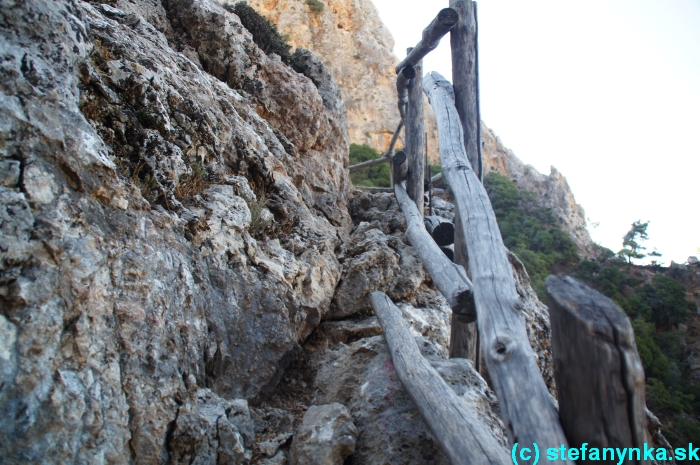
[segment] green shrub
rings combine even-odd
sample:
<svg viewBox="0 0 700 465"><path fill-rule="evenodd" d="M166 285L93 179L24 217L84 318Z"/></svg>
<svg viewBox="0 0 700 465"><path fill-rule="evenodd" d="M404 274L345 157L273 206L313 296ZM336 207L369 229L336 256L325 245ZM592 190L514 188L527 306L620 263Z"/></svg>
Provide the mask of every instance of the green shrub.
<svg viewBox="0 0 700 465"><path fill-rule="evenodd" d="M270 225L270 221L263 218L263 213L268 204L268 200L264 194L259 196L256 200L252 200L248 202L249 209L251 214L251 221L249 229L249 233L254 237L265 231L266 228Z"/></svg>
<svg viewBox="0 0 700 465"><path fill-rule="evenodd" d="M323 11L324 7L324 5L321 1L317 0L306 0L305 2L309 7L310 10L315 13L319 13Z"/></svg>
<svg viewBox="0 0 700 465"><path fill-rule="evenodd" d="M353 185L358 186L383 187L390 187L390 168L389 163L382 163L382 164L360 170L351 174L351 178ZM381 154L372 148L366 145L351 144L349 153L350 165L353 165L381 157Z"/></svg>
<svg viewBox="0 0 700 465"><path fill-rule="evenodd" d="M254 43L266 54L274 53L280 56L283 62L289 66L291 63L291 56L290 52L291 46L287 44L283 36L277 31L276 27L251 7L242 1L237 3L233 6L226 4L223 5L227 10L237 15L240 19L243 26L252 34Z"/></svg>
<svg viewBox="0 0 700 465"><path fill-rule="evenodd" d="M577 250L569 235L562 230L550 209L539 207L537 196L534 192L519 190L515 184L504 176L491 172L484 178L484 185L488 193L501 233L505 245L521 259L531 279L532 286L542 301L546 299L544 278L556 268L578 260Z"/></svg>

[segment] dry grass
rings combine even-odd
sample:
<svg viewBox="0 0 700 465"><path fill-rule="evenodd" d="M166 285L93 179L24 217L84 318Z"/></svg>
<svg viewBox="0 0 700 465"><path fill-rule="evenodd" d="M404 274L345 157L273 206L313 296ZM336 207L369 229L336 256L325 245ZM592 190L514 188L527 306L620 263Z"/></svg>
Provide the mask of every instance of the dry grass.
<svg viewBox="0 0 700 465"><path fill-rule="evenodd" d="M200 163L196 163L191 166L192 170L190 174L183 175L180 180L174 191L175 198L180 201L190 198L202 192L211 186L211 183L206 172Z"/></svg>

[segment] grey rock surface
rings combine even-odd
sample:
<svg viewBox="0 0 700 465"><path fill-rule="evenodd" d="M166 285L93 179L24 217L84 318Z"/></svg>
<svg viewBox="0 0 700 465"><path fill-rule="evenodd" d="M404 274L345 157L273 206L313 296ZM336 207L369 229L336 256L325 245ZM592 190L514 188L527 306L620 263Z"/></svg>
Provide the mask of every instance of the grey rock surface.
<svg viewBox="0 0 700 465"><path fill-rule="evenodd" d="M6 463L161 463L201 457L202 463L223 457L237 464L249 449L243 430L218 416L220 404L188 400L190 389L206 386L217 399L250 399L275 386L288 361L328 311L342 268L336 256L349 230L346 195L348 139L341 102L327 106L313 81L260 51L237 18L213 1L117 1L104 4L73 1L34 0L27 2L3 1L0 48L3 52L0 125L2 180L0 187L0 413L0 453ZM266 229L253 230L254 214L260 200L273 216ZM333 88L318 78L318 87Z"/></svg>
<svg viewBox="0 0 700 465"><path fill-rule="evenodd" d="M314 405L309 408L295 432L295 436L290 451L290 465L342 465L347 457L353 454L357 438L357 430L348 411L342 404L334 403L325 405Z"/></svg>

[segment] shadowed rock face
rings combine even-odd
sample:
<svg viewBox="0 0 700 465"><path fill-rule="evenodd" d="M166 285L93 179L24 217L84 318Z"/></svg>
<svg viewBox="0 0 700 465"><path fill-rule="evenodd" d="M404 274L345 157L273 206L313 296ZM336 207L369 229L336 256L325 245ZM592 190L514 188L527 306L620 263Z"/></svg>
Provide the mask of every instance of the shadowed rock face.
<svg viewBox="0 0 700 465"><path fill-rule="evenodd" d="M232 422L218 424L214 414L232 398L250 399L275 382L285 365L328 310L342 269L335 256L349 230L346 196L348 139L343 104L332 92L317 90L333 88L332 77L311 54L312 80L259 51L237 18L212 1L112 1L112 6L73 1L36 0L28 2L3 2L0 47L3 51L0 125L2 181L0 188L0 432L0 453L7 463L127 463L167 462L170 451L242 460L241 432ZM187 415L196 423L200 417L223 443L206 450L188 444ZM266 230L252 230L258 200L258 216L273 221ZM192 398L198 386L209 389L207 396Z"/></svg>

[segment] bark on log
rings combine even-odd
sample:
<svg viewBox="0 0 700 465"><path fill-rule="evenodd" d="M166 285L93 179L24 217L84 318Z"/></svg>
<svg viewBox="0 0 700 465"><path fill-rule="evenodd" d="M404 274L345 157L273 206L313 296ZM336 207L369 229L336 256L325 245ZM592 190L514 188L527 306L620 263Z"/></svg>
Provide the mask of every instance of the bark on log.
<svg viewBox="0 0 700 465"><path fill-rule="evenodd" d="M414 66L439 45L441 38L455 26L459 20L458 12L450 8L445 8L439 12L435 19L425 28L422 34L422 38L405 59L396 66L395 70L397 74L405 67L409 65Z"/></svg>
<svg viewBox="0 0 700 465"><path fill-rule="evenodd" d="M406 154L402 150L393 156L392 166L393 182L396 184L401 183L407 179L408 171L408 159Z"/></svg>
<svg viewBox="0 0 700 465"><path fill-rule="evenodd" d="M644 449L644 443L650 443L646 424L645 401L645 377L643 367L636 348L634 332L629 320L622 310L608 298L577 280L570 277L548 276L546 282L550 319L552 327L552 346L561 422L572 447L580 447L583 442L588 443L588 447L637 448ZM649 463L643 460L629 460L624 463Z"/></svg>
<svg viewBox="0 0 700 465"><path fill-rule="evenodd" d="M478 54L478 36L477 3L470 0L450 0L450 7L459 13L459 22L450 32L452 59L452 75L455 98L455 105L461 121L464 134L464 141L468 159L478 178L483 181L483 168L481 156L481 132L479 98Z"/></svg>
<svg viewBox="0 0 700 465"><path fill-rule="evenodd" d="M388 149L384 152L380 158L375 159L353 165L349 167L349 172L352 173L362 169L378 165L383 163L390 162L392 158L396 143L400 135L400 132L404 125L404 121L402 119L398 125L396 130L393 135Z"/></svg>
<svg viewBox="0 0 700 465"><path fill-rule="evenodd" d="M536 443L541 447L558 447L567 443L555 409L534 358L522 319L520 305L511 269L495 216L485 189L471 167L466 155L462 128L454 103L454 95L451 84L437 73L433 72L425 78L423 87L431 102L437 122L440 153L444 174L453 190L469 258L469 269L473 283L481 350L497 395L503 420L510 443L517 441L524 444ZM519 464L532 463L534 457L530 460L522 460ZM551 461L573 464L570 460Z"/></svg>
<svg viewBox="0 0 700 465"><path fill-rule="evenodd" d="M416 75L410 82L408 88L408 103L406 113L405 149L409 163L409 170L406 188L409 196L415 203L422 218L424 211L424 124L422 78L422 62L418 62L414 67Z"/></svg>
<svg viewBox="0 0 700 465"><path fill-rule="evenodd" d="M379 291L371 293L371 303L384 332L398 378L414 402L417 408L450 462L454 465L498 464L507 465L510 461L508 454L501 445L496 442L491 433L475 416L462 399L458 397L420 352L406 322L403 318L401 312L385 294Z"/></svg>
<svg viewBox="0 0 700 465"><path fill-rule="evenodd" d="M439 216L426 216L424 219L424 224L426 229L435 242L440 246L447 246L453 244L455 236L454 233L454 224L448 220Z"/></svg>
<svg viewBox="0 0 700 465"><path fill-rule="evenodd" d="M398 107L402 121L405 120L406 114L406 110L409 98L408 95L409 84L411 79L415 78L416 72L414 67L409 65L404 68L399 72L396 83L398 98Z"/></svg>
<svg viewBox="0 0 700 465"><path fill-rule="evenodd" d="M476 316L474 309L470 282L463 267L456 265L448 259L428 233L415 205L408 196L404 187L400 184L395 184L394 189L397 201L406 219L407 225L406 235L419 257L423 265L431 277L433 282L446 299L455 314L460 314L466 319L475 320Z"/></svg>

